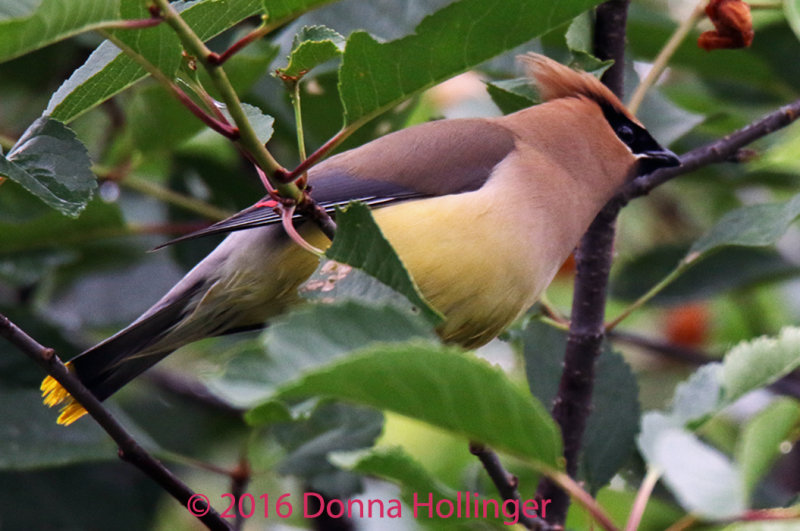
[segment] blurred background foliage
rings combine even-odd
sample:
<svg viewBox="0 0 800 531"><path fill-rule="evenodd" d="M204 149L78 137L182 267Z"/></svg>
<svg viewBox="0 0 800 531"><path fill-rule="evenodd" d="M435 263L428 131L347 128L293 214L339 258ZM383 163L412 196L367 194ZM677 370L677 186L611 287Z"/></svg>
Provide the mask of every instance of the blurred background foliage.
<svg viewBox="0 0 800 531"><path fill-rule="evenodd" d="M100 188L77 220L60 215L7 179L0 187L0 312L66 359L123 327L147 308L220 240L212 238L194 240L153 253L146 252L159 243L247 206L264 193L254 172L225 139L207 130L153 81L146 79L69 123L88 150ZM247 426L239 410L210 396L198 381L219 386L227 363L261 347L258 334L208 340L186 347L113 397L112 406L159 456L168 461L195 490L216 499L231 488L230 477L212 469L232 470L244 461L252 472L249 493L283 493L311 487L339 496L399 497L396 486L341 471L326 458L329 452L383 444L403 446L441 487L495 494L463 439L405 417L327 403L314 409L304 421L263 428ZM800 233L794 225L774 246L763 248L727 247L697 264L618 327L609 349L608 364L632 367L606 369L618 379L603 385L613 404L628 403L632 411L618 412L634 430L608 442L602 428L589 429L587 448L605 441L618 450L613 470L591 469L605 458L588 459L584 472L594 492L615 476L611 486L639 485L644 467L632 448L640 410L667 407L675 387L704 362L718 357L739 341L777 332L800 319ZM0 347L0 529L109 529L196 529L197 522L136 470L117 462L115 448L88 419L66 430L54 424L55 412L41 408L38 389L42 371L5 342ZM653 135L679 154L715 140L800 96L800 42L779 2L753 2L755 39L750 49L707 52L696 47L697 34L711 26L704 20L679 48L657 87L650 92L638 114ZM788 200L800 191L800 126L795 125L758 141L745 161L718 164L679 178L625 208L619 226L608 316L613 317L675 268L690 246L727 212L745 205ZM425 16L449 4L450 0L342 0L308 13L233 57L225 66L242 99L276 118L269 148L282 164L291 168L299 161L293 115L286 87L272 72L285 65L295 35L302 27L321 23L345 36L360 28L385 41L409 35ZM353 147L396 129L435 118L496 115L515 103L488 95L486 82L514 79L521 74L513 59L521 51L539 51L564 62L581 59L580 51L567 45L567 24L411 99L370 121L338 149ZM103 40L89 32L0 64L0 141L5 153L47 106L49 98ZM558 354L563 337L530 318L481 352L492 361L519 368L522 350L534 394L547 404L557 385L560 360L542 358L542 351ZM634 0L628 19L628 95L695 1ZM306 141L311 151L340 130L342 114L335 59L314 70L301 85ZM800 487L800 460L790 444L757 489L755 506L774 507L790 502ZM702 435L719 449L734 448L746 420L767 401L766 392L719 417ZM683 514L672 495L661 489L648 510L642 529L663 529ZM551 305L568 316L573 272L567 263L548 292ZM603 488L599 499L612 514L627 514L635 489ZM259 23L253 16L209 42L213 50L222 51ZM408 519L390 523L398 529L444 525ZM800 381L789 376L778 389L797 397ZM388 529L386 520L359 522L359 529ZM532 472L511 462L510 468L531 486ZM575 529L587 528L579 509L569 517ZM261 529L265 522L252 519L245 528ZM308 525L296 517L288 524Z"/></svg>

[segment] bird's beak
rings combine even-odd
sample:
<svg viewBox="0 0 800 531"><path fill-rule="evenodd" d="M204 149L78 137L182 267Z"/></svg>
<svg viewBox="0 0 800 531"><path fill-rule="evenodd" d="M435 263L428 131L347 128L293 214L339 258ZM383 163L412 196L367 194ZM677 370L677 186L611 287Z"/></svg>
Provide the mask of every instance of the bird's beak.
<svg viewBox="0 0 800 531"><path fill-rule="evenodd" d="M638 154L639 163L638 174L643 175L650 173L660 168L673 167L681 165L679 157L669 149L663 148L655 150L649 150Z"/></svg>

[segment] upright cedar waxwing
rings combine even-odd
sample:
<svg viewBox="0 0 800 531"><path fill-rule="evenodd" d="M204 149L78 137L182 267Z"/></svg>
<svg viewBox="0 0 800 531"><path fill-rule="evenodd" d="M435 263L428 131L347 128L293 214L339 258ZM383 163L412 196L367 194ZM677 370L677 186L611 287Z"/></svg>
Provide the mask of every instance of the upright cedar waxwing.
<svg viewBox="0 0 800 531"><path fill-rule="evenodd" d="M446 317L438 332L443 340L472 348L489 342L537 300L597 213L626 180L660 167L678 165L677 156L660 146L607 88L590 74L576 72L542 55L530 54L521 57L544 103L503 117L436 121L398 131L324 161L307 172L312 197L323 206L359 199L373 205L374 218L415 279L423 295ZM159 301L125 329L73 359L68 366L101 401L182 345L199 339L259 327L300 300L296 289L314 272L319 260L289 239L268 201L263 201L200 233L233 232ZM51 376L41 384L46 405L65 404L57 422L68 425L86 412ZM321 247L328 241L312 223L296 224L307 240Z"/></svg>

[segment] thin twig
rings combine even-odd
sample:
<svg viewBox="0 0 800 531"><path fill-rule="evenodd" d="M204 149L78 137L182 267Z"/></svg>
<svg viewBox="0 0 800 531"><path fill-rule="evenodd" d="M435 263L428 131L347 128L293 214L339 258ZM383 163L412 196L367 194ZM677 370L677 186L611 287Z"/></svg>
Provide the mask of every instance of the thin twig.
<svg viewBox="0 0 800 531"><path fill-rule="evenodd" d="M132 175L120 181L121 184L133 190L152 197L164 202L181 208L188 211L193 212L211 220L218 221L226 218L231 215L231 212L226 211L199 199L181 194L151 181Z"/></svg>
<svg viewBox="0 0 800 531"><path fill-rule="evenodd" d="M158 7L166 23L170 25L181 41L187 52L195 56L204 66L227 108L239 131L239 141L261 167L270 175L282 175L287 172L275 159L258 137L243 108L239 98L223 68L211 58L215 56L211 51L167 0L154 0L154 4ZM279 183L273 183L283 197L300 200L302 196L299 189L291 183Z"/></svg>
<svg viewBox="0 0 800 531"><path fill-rule="evenodd" d="M101 32L106 38L142 67L165 88L183 105L193 114L205 124L209 127L227 138L234 140L238 138L239 134L238 130L208 114L189 97L173 80L168 77L159 69L144 57L112 33L105 32Z"/></svg>
<svg viewBox="0 0 800 531"><path fill-rule="evenodd" d="M217 65L222 65L235 54L242 50L248 45L264 37L276 29L276 25L270 24L263 20L259 26L234 43L221 54L213 53L208 57L210 61Z"/></svg>
<svg viewBox="0 0 800 531"><path fill-rule="evenodd" d="M61 361L52 349L44 347L18 327L6 317L0 313L0 335L11 343L37 363L67 391L83 407L117 444L119 449L119 457L137 467L157 483L185 507L192 501L198 501L194 492L178 478L145 450L110 413L102 404ZM195 511L209 509L201 516L196 517L210 529L228 531L230 527L213 508L201 501L192 505Z"/></svg>
<svg viewBox="0 0 800 531"><path fill-rule="evenodd" d="M490 478L496 487L503 500L514 500L520 503L521 499L518 489L518 479L504 468L498 456L493 450L482 444L472 442L469 448L471 453L479 459ZM530 530L548 531L556 529L546 521L540 518L534 519L530 518L522 512L519 516L518 523Z"/></svg>
<svg viewBox="0 0 800 531"><path fill-rule="evenodd" d="M707 0L700 0L690 15L678 26L673 34L654 60L650 70L635 90L627 106L631 114L636 114L648 90L654 85L665 69L669 61L677 50L680 45L702 17Z"/></svg>
<svg viewBox="0 0 800 531"><path fill-rule="evenodd" d="M650 468L647 473L640 487L632 507L627 524L624 531L636 531L644 514L647 503L662 473L657 468Z"/></svg>
<svg viewBox="0 0 800 531"><path fill-rule="evenodd" d="M300 79L296 79L291 82L291 100L294 111L295 123L297 137L298 151L301 163L307 159L304 130L303 124L300 85ZM304 173L296 181L301 188L306 188L306 174Z"/></svg>
<svg viewBox="0 0 800 531"><path fill-rule="evenodd" d="M316 150L304 160L293 170L285 175L284 178L287 181L293 181L306 172L314 165L321 161L328 153L348 137L356 128L353 126L349 126L342 129L335 135Z"/></svg>
<svg viewBox="0 0 800 531"><path fill-rule="evenodd" d="M99 27L92 28L96 30L104 29L102 30L113 29L141 29L158 26L163 20L159 17L150 17L152 18L138 19L132 19L116 21L105 23Z"/></svg>
<svg viewBox="0 0 800 531"><path fill-rule="evenodd" d="M579 484L567 474L552 470L546 472L550 480L571 496L573 500L589 512L590 516L597 522L599 526L607 531L618 531L617 527L599 504L588 492L581 488Z"/></svg>
<svg viewBox="0 0 800 531"><path fill-rule="evenodd" d="M748 125L720 139L686 153L680 157L681 165L673 168L663 168L647 175L633 180L625 185L615 199L623 205L634 198L646 195L657 187L672 179L712 164L728 161L735 157L738 151L749 144L792 123L800 117L800 99L799 99L770 113Z"/></svg>
<svg viewBox="0 0 800 531"><path fill-rule="evenodd" d="M787 508L759 509L754 509L746 512L739 520L742 521L757 521L794 520L800 518L800 509L793 507L789 507Z"/></svg>
<svg viewBox="0 0 800 531"><path fill-rule="evenodd" d="M174 30L188 52L196 56L206 69L236 125L239 136L238 141L256 165L263 169L270 182L271 188L275 188L281 197L293 200L296 204L298 213L307 216L318 225L325 235L332 239L335 229L335 224L325 210L317 205L310 196L298 187L293 181L304 173L330 150L352 133L362 123L354 124L343 129L290 173L278 163L260 140L247 117L237 94L222 67L215 62L220 58L215 56L167 0L154 0L164 19Z"/></svg>
<svg viewBox="0 0 800 531"><path fill-rule="evenodd" d="M600 354L604 335L604 319L607 286L611 266L616 223L620 207L611 201L596 217L581 240L576 255L576 273L570 325L564 361L564 367L557 395L553 403L552 413L562 432L567 475L575 478L586 424L590 412L596 361ZM614 64L603 75L602 80L616 95L621 96L623 88L624 54L628 0L609 0L596 9L594 53L601 60L614 59ZM553 524L564 524L571 499L552 476L539 485L538 493L542 498L553 500L546 519Z"/></svg>
<svg viewBox="0 0 800 531"><path fill-rule="evenodd" d="M676 345L672 343L617 330L613 330L608 333L609 339L625 343L646 349L672 359L695 365L701 365L719 358L696 349Z"/></svg>
<svg viewBox="0 0 800 531"><path fill-rule="evenodd" d="M644 305L657 295L673 281L684 273L684 271L691 266L682 260L679 265L663 279L627 307L615 318L605 326L606 333L616 328L619 324L633 313Z"/></svg>
<svg viewBox="0 0 800 531"><path fill-rule="evenodd" d="M646 195L655 188L677 177L709 165L732 160L742 148L755 141L792 123L800 117L800 100L795 101L732 133L723 138L688 152L680 157L681 162L680 166L658 170L643 177L635 179L624 186L612 201L619 209L634 198ZM695 257L688 256L682 260L676 268L605 326L607 331L612 330L633 312L651 300L694 264Z"/></svg>
<svg viewBox="0 0 800 531"><path fill-rule="evenodd" d="M242 456L236 468L231 473L231 491L237 508L241 506L241 499L251 479L251 468L245 456ZM241 530L245 522L245 511L237 510L235 521L233 527L235 531Z"/></svg>
<svg viewBox="0 0 800 531"><path fill-rule="evenodd" d="M569 318L565 315L554 305L552 303L547 296L546 292L539 298L539 304L542 308L543 316L549 319L553 323L558 323L560 329L567 330L569 325Z"/></svg>
<svg viewBox="0 0 800 531"><path fill-rule="evenodd" d="M699 521L699 517L692 514L687 514L681 518L664 531L684 531L694 526Z"/></svg>

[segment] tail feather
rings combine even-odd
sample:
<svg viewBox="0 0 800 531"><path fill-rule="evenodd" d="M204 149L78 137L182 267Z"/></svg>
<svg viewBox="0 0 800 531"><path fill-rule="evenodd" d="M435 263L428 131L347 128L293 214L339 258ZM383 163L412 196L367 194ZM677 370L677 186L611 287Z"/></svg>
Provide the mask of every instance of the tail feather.
<svg viewBox="0 0 800 531"><path fill-rule="evenodd" d="M173 297L166 297L129 326L104 341L80 354L66 365L99 400L104 400L127 383L187 342L162 341L190 309L190 300L203 289L203 282L199 282ZM62 409L57 423L69 425L87 412L56 380L49 376L40 384L44 403L50 407L61 405Z"/></svg>

